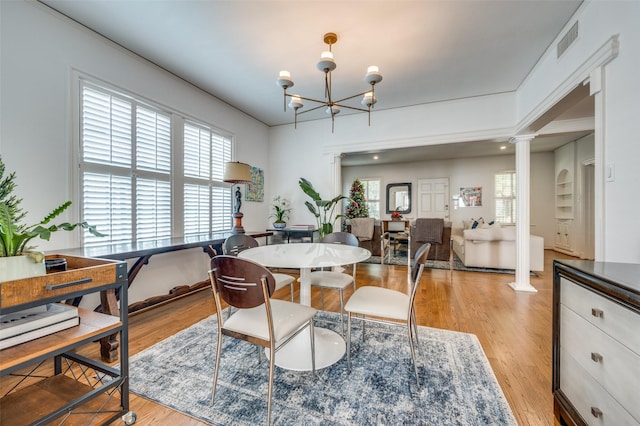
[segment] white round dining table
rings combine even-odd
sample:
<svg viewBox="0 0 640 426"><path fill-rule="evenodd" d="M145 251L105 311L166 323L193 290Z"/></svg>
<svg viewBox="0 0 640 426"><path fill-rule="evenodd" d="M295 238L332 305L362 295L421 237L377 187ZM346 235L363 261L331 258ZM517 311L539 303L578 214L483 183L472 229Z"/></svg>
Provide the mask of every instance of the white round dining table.
<svg viewBox="0 0 640 426"><path fill-rule="evenodd" d="M251 260L266 267L296 269L300 269L300 304L311 305L310 274L312 268L327 267L334 267L361 262L369 258L371 254L369 250L363 248L340 244L318 243L292 243L260 246L239 252L238 257ZM292 370L305 371L311 371L311 364L309 334L303 332L276 353L275 365ZM341 335L325 328L315 327L315 335L316 369L328 367L341 359L346 351L346 344Z"/></svg>

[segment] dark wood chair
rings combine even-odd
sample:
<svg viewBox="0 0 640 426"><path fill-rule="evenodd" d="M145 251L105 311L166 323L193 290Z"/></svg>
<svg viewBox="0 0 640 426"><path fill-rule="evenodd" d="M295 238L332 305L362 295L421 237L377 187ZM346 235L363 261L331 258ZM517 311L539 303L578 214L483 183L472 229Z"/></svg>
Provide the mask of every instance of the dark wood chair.
<svg viewBox="0 0 640 426"><path fill-rule="evenodd" d="M236 234L227 238L223 244L223 254L237 256L242 251L251 248L260 246L259 245L258 241L253 237L242 234ZM294 277L286 274L272 272L273 275L276 281L276 291L288 285L290 288L290 296L292 303L294 300Z"/></svg>
<svg viewBox="0 0 640 426"><path fill-rule="evenodd" d="M312 372L315 377L315 354L313 321L316 310L308 306L271 298L275 288L275 279L269 270L254 262L232 256L224 255L212 258L209 274L217 312L221 312L221 300L237 309L225 321L220 314L217 322L218 336L212 392L211 405L214 404L222 347L223 336L233 337L269 349L269 367L267 417L267 424L270 424L273 381L276 352L290 342L292 338L308 328L310 333Z"/></svg>

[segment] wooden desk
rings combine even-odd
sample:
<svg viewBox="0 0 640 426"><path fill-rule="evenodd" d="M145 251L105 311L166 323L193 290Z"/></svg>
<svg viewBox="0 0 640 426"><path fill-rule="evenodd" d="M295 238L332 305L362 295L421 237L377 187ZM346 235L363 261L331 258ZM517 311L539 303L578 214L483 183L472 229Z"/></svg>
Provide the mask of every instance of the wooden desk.
<svg viewBox="0 0 640 426"><path fill-rule="evenodd" d="M132 243L115 244L60 250L54 252L59 255L66 255L117 260L123 260L137 258L134 264L128 271L128 288L130 287L142 267L148 263L150 258L154 255L195 248L200 248L211 257L222 253L222 245L226 239L233 234L229 231L215 233L145 241ZM135 303L129 306L129 313L135 312L197 291L209 285L208 281L197 283L191 286L182 286L172 289L168 295L150 298L144 301ZM272 236L272 232L247 232L247 234L255 238ZM76 306L80 303L81 297L78 297L71 303Z"/></svg>

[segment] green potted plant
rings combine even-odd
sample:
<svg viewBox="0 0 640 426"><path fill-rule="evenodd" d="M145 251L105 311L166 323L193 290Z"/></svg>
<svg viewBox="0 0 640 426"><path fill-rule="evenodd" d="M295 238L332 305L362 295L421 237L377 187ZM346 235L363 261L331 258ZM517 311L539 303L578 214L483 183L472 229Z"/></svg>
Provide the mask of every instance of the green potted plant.
<svg viewBox="0 0 640 426"><path fill-rule="evenodd" d="M274 212L270 217L272 217L276 219L273 224L274 229L282 229L286 227L286 220L289 216L289 213L292 209L289 200L280 196L273 197L273 205L272 205Z"/></svg>
<svg viewBox="0 0 640 426"><path fill-rule="evenodd" d="M339 214L334 217L335 209L340 200L349 199L343 195L339 195L330 200L324 200L314 188L312 184L304 178L300 178L299 185L303 192L311 198L313 202L306 201L305 204L316 219L320 238L333 232L333 222L344 215Z"/></svg>
<svg viewBox="0 0 640 426"><path fill-rule="evenodd" d="M73 224L66 222L55 225L50 222L61 214L71 205L71 201L66 202L56 208L37 224L29 225L21 223L26 214L20 207L21 200L12 194L15 188L15 172L5 176L5 166L0 156L0 282L37 275L45 275L44 253L32 251L35 248L27 245L35 238L49 240L52 233L62 230L71 231L78 227L86 229L94 235L99 236L105 236L86 222L81 222Z"/></svg>

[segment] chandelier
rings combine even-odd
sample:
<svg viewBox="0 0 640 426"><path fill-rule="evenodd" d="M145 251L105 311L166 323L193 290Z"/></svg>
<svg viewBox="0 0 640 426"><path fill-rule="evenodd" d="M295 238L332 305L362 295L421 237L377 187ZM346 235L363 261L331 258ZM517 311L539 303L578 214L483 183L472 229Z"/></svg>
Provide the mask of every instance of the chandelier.
<svg viewBox="0 0 640 426"><path fill-rule="evenodd" d="M371 110L376 102L375 93L375 85L381 81L382 77L377 66L369 66L364 79L365 83L370 84L371 88L369 90L343 98L335 100L332 95L332 72L336 67L332 51L332 45L336 43L339 37L334 33L328 33L324 35L324 41L329 47L329 51L322 52L320 60L317 64L317 68L325 74L325 91L324 100L320 100L287 93L287 89L293 87L294 83L288 71L280 71L277 84L284 89L284 110L286 113L287 97L290 97L289 107L293 109L295 115L294 124L294 128L297 128L297 118L299 114L307 113L318 109L325 108L326 113L331 116L332 124L332 134L334 129L334 116L339 113L341 108L344 108L368 113L369 126ZM361 104L367 108L364 108L347 105L343 102L362 96ZM309 101L319 105L302 111L304 105L303 100Z"/></svg>

